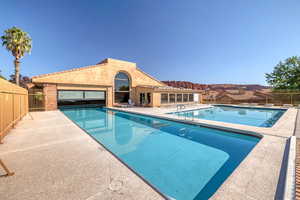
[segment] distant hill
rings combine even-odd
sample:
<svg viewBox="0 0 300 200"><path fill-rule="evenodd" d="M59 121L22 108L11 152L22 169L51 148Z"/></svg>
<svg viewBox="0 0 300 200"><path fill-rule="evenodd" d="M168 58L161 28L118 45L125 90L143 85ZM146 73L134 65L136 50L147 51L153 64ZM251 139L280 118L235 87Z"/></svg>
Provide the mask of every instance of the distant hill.
<svg viewBox="0 0 300 200"><path fill-rule="evenodd" d="M200 90L210 89L213 90L234 90L242 88L246 90L252 90L250 91L265 89L271 88L270 87L257 84L201 84L185 81L161 81L164 83L168 85L169 86L180 88L186 88Z"/></svg>

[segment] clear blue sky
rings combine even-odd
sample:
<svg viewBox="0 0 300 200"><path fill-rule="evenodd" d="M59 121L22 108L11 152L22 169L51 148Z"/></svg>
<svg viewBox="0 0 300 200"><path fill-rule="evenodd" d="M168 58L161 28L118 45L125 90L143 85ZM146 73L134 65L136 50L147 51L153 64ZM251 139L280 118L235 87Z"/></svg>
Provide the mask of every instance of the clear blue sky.
<svg viewBox="0 0 300 200"><path fill-rule="evenodd" d="M264 72L270 72L277 63L287 57L300 54L300 0L191 0L187 1L179 0L42 0L8 0L1 2L0 23L0 32L2 36L4 29L16 26L29 33L33 40L33 46L32 53L23 57L21 65L21 73L30 76L94 64L108 57L136 62L141 69L161 80L183 80L201 83L252 83L265 84ZM13 72L13 56L0 46L0 68L6 77Z"/></svg>

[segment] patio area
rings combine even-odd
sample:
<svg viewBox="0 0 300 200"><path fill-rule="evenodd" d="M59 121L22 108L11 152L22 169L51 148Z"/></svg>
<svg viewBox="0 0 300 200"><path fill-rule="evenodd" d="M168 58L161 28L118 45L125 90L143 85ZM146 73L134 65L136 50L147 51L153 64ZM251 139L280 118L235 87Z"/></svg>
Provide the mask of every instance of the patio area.
<svg viewBox="0 0 300 200"><path fill-rule="evenodd" d="M8 200L23 199L76 199L85 200L108 199L139 199L153 200L164 199L161 195L99 144L67 118L61 111L49 111L47 112L34 112L29 114L19 122L3 140L4 144L0 145L0 157L16 175L8 177L1 177L0 186L0 196ZM245 199L271 199L283 197L284 178L282 179L285 165L284 160L286 156L285 151L288 137L293 135L291 125L297 113L295 109L291 109L278 121L277 128L271 128L267 132L265 128L260 128L260 133L264 136L256 146L213 196L212 199L240 199L241 195ZM167 108L117 108L127 111L162 117L166 117L164 113L175 111L175 107ZM210 105L197 105L186 109L205 108ZM221 125L212 121L211 126ZM240 128L244 125L237 125L236 129ZM257 127L252 127L253 131L257 131ZM201 122L193 121L197 124Z"/></svg>
<svg viewBox="0 0 300 200"><path fill-rule="evenodd" d="M286 183L286 172L288 156L288 152L290 147L289 142L289 138L294 135L294 128L296 123L297 109L293 108L288 109L272 128L259 127L221 122L201 119L182 118L175 115L166 114L168 113L176 111L176 107L154 108L147 108L133 107L131 108L114 108L114 109L138 114L142 114L171 120L180 121L187 123L236 132L252 135L260 135L262 139L228 178L213 196L211 199L229 199L240 200L242 196L245 199L253 200L266 199L284 199L284 190L293 190L293 188L285 188ZM207 108L211 105L199 104L192 107L186 107L186 110ZM289 181L293 180L291 176L288 180Z"/></svg>
<svg viewBox="0 0 300 200"><path fill-rule="evenodd" d="M1 177L0 186L0 197L4 200L19 200L47 199L64 200L68 199L77 200L124 199L131 200L136 199L155 200L164 199L159 194L134 173L125 166L106 150L67 118L59 111L50 111L48 112L37 112L31 113L21 120L13 130L4 138L3 142L0 146L0 157L15 175L7 177ZM0 174L6 173L0 169Z"/></svg>

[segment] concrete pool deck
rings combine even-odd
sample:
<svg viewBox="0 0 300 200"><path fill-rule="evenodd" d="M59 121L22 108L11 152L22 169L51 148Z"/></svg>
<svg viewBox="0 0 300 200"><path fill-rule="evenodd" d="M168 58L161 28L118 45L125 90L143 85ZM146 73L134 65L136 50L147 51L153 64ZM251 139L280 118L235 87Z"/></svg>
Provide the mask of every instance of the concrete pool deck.
<svg viewBox="0 0 300 200"><path fill-rule="evenodd" d="M134 107L130 108L113 108L115 109L133 113L159 117L161 118L185 122L197 125L201 125L209 127L238 132L262 137L260 141L243 161L227 179L213 196L211 199L221 199L240 200L242 196L244 200L274 199L283 199L284 181L285 166L284 157L287 156L285 152L288 139L294 134L297 113L297 109L293 108L289 108L279 120L275 123L273 127L267 128L250 126L198 119L184 118L169 114L168 113L176 111L176 108L143 108ZM211 105L199 105L192 108L187 108L184 110L207 108Z"/></svg>
<svg viewBox="0 0 300 200"><path fill-rule="evenodd" d="M49 200L102 200L111 199L134 200L158 200L163 198L140 178L72 122L59 111L50 111L46 112L37 112L31 113L33 119L29 116L24 117L11 132L4 138L3 142L0 146L0 157L16 175L0 178L0 199L11 200L34 200L38 199ZM5 173L0 167L0 175Z"/></svg>
<svg viewBox="0 0 300 200"><path fill-rule="evenodd" d="M4 199L73 199L92 200L121 199L156 200L164 198L99 144L73 123L59 111L31 113L33 119L28 116L21 121L3 140L4 144L0 145L0 157L16 175L9 177L1 177L0 182L0 197ZM287 140L293 133L297 109L289 109L272 128L263 128L217 122L207 120L198 122L194 120L189 123L204 124L211 126L219 126L228 129L233 129L240 132L258 133L264 137L228 178L211 199L258 199L273 199L279 197L282 184L279 180ZM171 115L165 113L176 111L176 108L139 108L117 108L119 110L161 117L170 117ZM210 105L199 105L186 109L205 108Z"/></svg>
<svg viewBox="0 0 300 200"><path fill-rule="evenodd" d="M268 128L251 126L246 125L229 123L217 121L207 120L202 119L185 117L181 117L167 113L176 112L176 107L156 108L130 107L132 108L114 108L112 109L140 114L144 114L146 115L159 117L167 119L179 121L186 122L193 124L206 126L214 128L219 128L224 130L248 133L255 135L266 135L282 137L288 138L293 135L297 113L297 109L293 108L289 108L273 126ZM200 104L198 105L191 106L179 111L183 111L197 109L203 109L211 107L211 105ZM257 107L260 108L267 108L265 107Z"/></svg>

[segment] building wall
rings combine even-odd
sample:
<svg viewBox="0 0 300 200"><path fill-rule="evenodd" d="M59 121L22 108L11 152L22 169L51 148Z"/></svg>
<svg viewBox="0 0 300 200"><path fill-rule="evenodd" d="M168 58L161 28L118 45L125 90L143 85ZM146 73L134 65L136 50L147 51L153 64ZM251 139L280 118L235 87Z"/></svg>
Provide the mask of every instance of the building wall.
<svg viewBox="0 0 300 200"><path fill-rule="evenodd" d="M135 102L139 102L140 93L151 93L151 103L148 105L146 106L156 107L172 105L176 104L178 102L172 103L167 103L161 104L161 95L162 93L175 94L192 94L190 93L194 94L195 92L185 90L181 90L163 91L155 91L154 89L150 88L142 88L138 87L134 92L133 99ZM200 92L199 94L199 98L197 103L202 103L202 97ZM192 104L196 102L194 102L179 102L182 104ZM139 105L139 103L135 103L138 105Z"/></svg>
<svg viewBox="0 0 300 200"><path fill-rule="evenodd" d="M43 91L44 95L45 109L47 111L52 110L56 110L57 108L57 88L56 84L44 84Z"/></svg>
<svg viewBox="0 0 300 200"><path fill-rule="evenodd" d="M153 105L153 89L151 88L143 88L137 87L135 88L134 88L131 94L131 98L135 103L136 105L140 105L140 93L146 93L144 94L150 93L151 95L150 102L151 103L145 106L149 106L152 107Z"/></svg>
<svg viewBox="0 0 300 200"><path fill-rule="evenodd" d="M90 90L105 91L106 93L106 106L108 107L112 107L113 105L113 98L112 87L96 86L85 85L79 84L78 85L72 84L58 84L57 86L57 90Z"/></svg>
<svg viewBox="0 0 300 200"><path fill-rule="evenodd" d="M176 91L165 91L157 92L155 96L155 100L153 101L155 105L153 106L167 106L177 104L187 104L202 103L202 96L201 92L199 92L184 90L182 91L178 90ZM199 98L197 102L193 101L185 102L177 102L176 95L175 98L175 102L173 103L161 103L161 94L191 94L195 94L195 93L199 94Z"/></svg>
<svg viewBox="0 0 300 200"><path fill-rule="evenodd" d="M108 87L100 86L93 86L78 84L74 85L76 84L57 84L57 90L93 90L106 91Z"/></svg>
<svg viewBox="0 0 300 200"><path fill-rule="evenodd" d="M108 107L112 107L113 105L113 100L114 102L113 95L113 91L112 87L108 88L107 87L106 98L106 106Z"/></svg>
<svg viewBox="0 0 300 200"><path fill-rule="evenodd" d="M110 87L98 87L92 86L74 85L56 84L52 84L46 83L48 84L43 84L43 91L44 95L45 109L46 111L55 110L57 109L57 91L60 90L92 90L105 91L106 93L106 106L108 107L112 107L113 105L112 92L112 88Z"/></svg>
<svg viewBox="0 0 300 200"><path fill-rule="evenodd" d="M152 99L152 106L155 107L160 107L161 105L161 93L155 92L154 94L153 92Z"/></svg>
<svg viewBox="0 0 300 200"><path fill-rule="evenodd" d="M114 78L117 73L121 71L127 73L131 79L132 87L137 87L135 86L140 85L163 86L164 84L141 71L141 70L137 68L135 63L128 62L110 59L105 59L101 64L80 68L79 68L62 72L54 73L47 75L43 75L31 78L34 83L52 83L59 84L57 83L70 84L97 85L100 86L114 86Z"/></svg>
<svg viewBox="0 0 300 200"><path fill-rule="evenodd" d="M99 90L106 91L106 95L107 106L109 107L113 106L114 102L114 78L118 72L123 72L129 75L131 85L130 98L133 98L134 102L138 102L138 99L135 93L135 88L139 85L160 86L164 86L164 84L138 69L135 63L111 59L107 59L96 65L79 68L74 69L55 73L32 77L32 82L36 84L42 84L45 86L44 90L45 100L45 104L46 110L50 110L57 109L57 99L56 99L57 90Z"/></svg>
<svg viewBox="0 0 300 200"><path fill-rule="evenodd" d="M115 77L118 72L124 72L129 76L131 84L130 87L130 97L137 106L139 103L140 93L151 93L151 102L148 106L156 107L161 106L160 97L162 93L193 93L190 91L182 91L182 90L167 92L169 91L155 91L153 87L154 86L166 86L165 84L138 69L135 63L111 59L107 59L96 65L89 66L55 73L32 77L32 81L34 84L43 85L44 87L43 91L45 96L45 104L46 110L52 110L57 109L57 90L97 90L106 91L106 106L110 107L114 105L114 85ZM138 87L141 86L152 86L152 88L150 87Z"/></svg>

